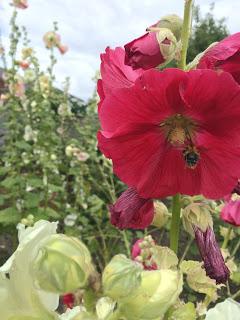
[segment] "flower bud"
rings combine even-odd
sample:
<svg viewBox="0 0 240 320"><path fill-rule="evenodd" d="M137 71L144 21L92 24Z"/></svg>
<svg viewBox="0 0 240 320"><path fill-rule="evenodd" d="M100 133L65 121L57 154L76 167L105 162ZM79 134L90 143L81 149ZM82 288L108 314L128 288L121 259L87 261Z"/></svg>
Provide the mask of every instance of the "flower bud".
<svg viewBox="0 0 240 320"><path fill-rule="evenodd" d="M161 28L165 28L169 29L173 33L177 40L178 41L180 40L182 27L183 21L178 15L173 14L171 15L167 15L161 18L157 24L157 27Z"/></svg>
<svg viewBox="0 0 240 320"><path fill-rule="evenodd" d="M124 297L130 294L136 290L139 286L141 282L141 274L142 268L140 264L129 259L125 256L120 254L115 256L114 256L107 266L105 268L103 272L102 280L104 292L106 295L116 300Z"/></svg>
<svg viewBox="0 0 240 320"><path fill-rule="evenodd" d="M58 234L50 237L50 238L41 249L35 261L34 267L35 277L40 288L47 291L60 293L62 294L74 291L78 288L85 286L90 274L94 271L90 254L86 246L76 238L72 237L68 237L62 234Z"/></svg>
<svg viewBox="0 0 240 320"><path fill-rule="evenodd" d="M174 58L175 53L177 49L177 41L171 30L165 28L161 28L154 26L147 29L149 32L125 45L125 64L131 66L134 70L141 68L146 70L148 69L157 67L168 62Z"/></svg>
<svg viewBox="0 0 240 320"><path fill-rule="evenodd" d="M179 271L165 270L156 270L152 271L142 271L142 280L141 284L134 292L131 296L124 299L120 301L119 306L121 312L127 319L136 320L142 319L146 320L150 320L160 318L167 311L170 306L174 304L182 290L183 281L182 279L182 275Z"/></svg>
<svg viewBox="0 0 240 320"><path fill-rule="evenodd" d="M129 188L123 192L117 200L115 204L109 206L110 211L111 215L111 223L120 229L132 228L135 229L143 229L149 226L153 219L154 212L153 205L153 201L150 199L145 199L140 197L137 192L134 188Z"/></svg>
<svg viewBox="0 0 240 320"><path fill-rule="evenodd" d="M160 228L164 226L167 223L169 215L167 207L165 206L163 202L158 201L154 201L154 217L152 223L152 225L157 227Z"/></svg>
<svg viewBox="0 0 240 320"><path fill-rule="evenodd" d="M185 229L188 233L194 237L194 226L200 228L204 233L210 225L212 229L213 225L212 217L210 213L210 208L209 206L202 203L195 203L188 205L183 211L182 215L183 225Z"/></svg>

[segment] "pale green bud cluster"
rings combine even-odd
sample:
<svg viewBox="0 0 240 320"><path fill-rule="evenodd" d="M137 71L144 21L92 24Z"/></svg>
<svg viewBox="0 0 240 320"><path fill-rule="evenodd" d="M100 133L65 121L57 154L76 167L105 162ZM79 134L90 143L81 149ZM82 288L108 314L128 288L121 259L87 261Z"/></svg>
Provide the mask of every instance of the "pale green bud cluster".
<svg viewBox="0 0 240 320"><path fill-rule="evenodd" d="M51 292L63 293L71 292L86 285L90 275L94 270L91 259L91 256L86 246L76 238L72 237L68 237L62 234L61 234L51 236L45 244L40 250L34 264L34 274L36 278L38 286L42 289Z"/></svg>

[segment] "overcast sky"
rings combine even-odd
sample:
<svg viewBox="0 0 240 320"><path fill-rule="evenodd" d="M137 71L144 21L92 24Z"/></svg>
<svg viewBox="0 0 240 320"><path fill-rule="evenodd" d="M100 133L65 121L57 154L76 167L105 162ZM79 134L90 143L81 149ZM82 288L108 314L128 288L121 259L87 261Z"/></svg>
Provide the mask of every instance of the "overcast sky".
<svg viewBox="0 0 240 320"><path fill-rule="evenodd" d="M52 21L58 21L62 42L69 46L69 51L63 56L59 56L59 61L56 70L57 77L59 82L63 81L66 76L71 76L71 92L77 96L86 99L90 97L93 91L94 85L92 80L96 71L99 67L99 54L104 51L106 46L122 46L134 38L143 34L146 27L154 23L162 16L171 13L176 13L182 16L184 0L50 0L29 0L29 8L25 10L19 10L19 14L18 19L21 25L26 25L33 45L37 50L39 59L44 67L48 64L48 55L44 48L42 37L44 33L52 29ZM226 17L228 27L231 33L240 31L239 15L240 9L240 1L236 0L215 0L215 14L217 18ZM13 9L9 5L10 0L0 0L0 27L3 40L6 44L7 35L9 30L8 23ZM200 5L202 13L206 13L212 0L196 0L195 3Z"/></svg>

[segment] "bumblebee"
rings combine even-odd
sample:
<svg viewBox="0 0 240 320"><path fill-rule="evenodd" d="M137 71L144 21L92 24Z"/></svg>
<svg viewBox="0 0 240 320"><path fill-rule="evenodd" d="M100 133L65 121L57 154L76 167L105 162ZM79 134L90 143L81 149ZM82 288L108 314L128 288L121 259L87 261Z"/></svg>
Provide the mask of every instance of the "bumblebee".
<svg viewBox="0 0 240 320"><path fill-rule="evenodd" d="M183 157L186 163L188 168L195 169L200 159L200 155L199 153L194 146L187 146L187 148L183 150Z"/></svg>

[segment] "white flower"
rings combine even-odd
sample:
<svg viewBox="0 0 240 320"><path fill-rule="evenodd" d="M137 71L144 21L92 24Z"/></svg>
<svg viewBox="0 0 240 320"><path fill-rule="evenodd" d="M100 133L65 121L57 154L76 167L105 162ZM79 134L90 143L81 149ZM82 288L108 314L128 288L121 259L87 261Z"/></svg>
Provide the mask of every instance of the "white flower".
<svg viewBox="0 0 240 320"><path fill-rule="evenodd" d="M33 317L37 320L44 319L48 320L53 319L57 319L57 314L53 312L58 307L59 295L45 292L36 288L34 279L32 277L32 265L40 249L45 242L51 235L56 233L57 223L51 223L47 221L39 221L32 227L25 228L23 224L18 224L18 230L19 244L17 249L14 253L0 269L0 298L1 320L8 320L12 318L17 319L24 319L24 317Z"/></svg>
<svg viewBox="0 0 240 320"><path fill-rule="evenodd" d="M25 141L32 141L36 142L37 140L37 133L36 131L32 129L30 125L26 125L24 131L24 135L23 137Z"/></svg>
<svg viewBox="0 0 240 320"><path fill-rule="evenodd" d="M223 302L219 303L213 308L209 310L208 311L206 315L206 320L240 320L240 304L233 300L229 298Z"/></svg>

